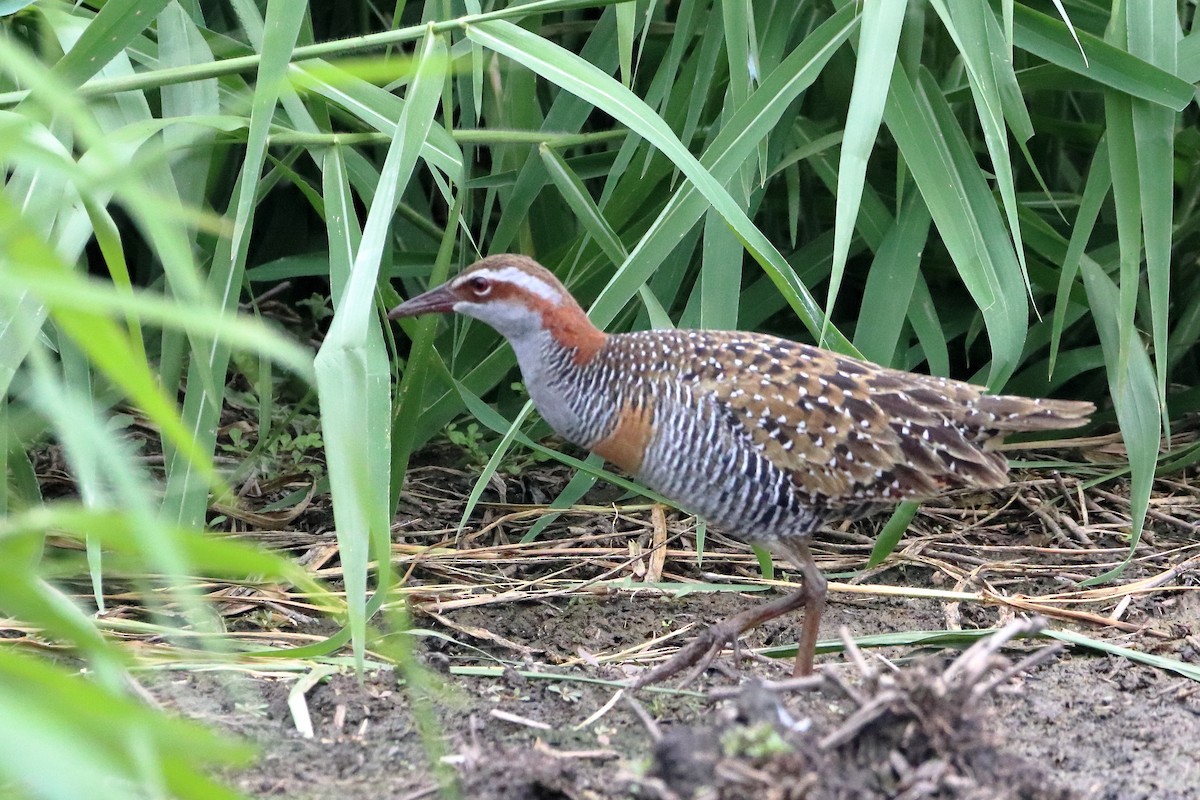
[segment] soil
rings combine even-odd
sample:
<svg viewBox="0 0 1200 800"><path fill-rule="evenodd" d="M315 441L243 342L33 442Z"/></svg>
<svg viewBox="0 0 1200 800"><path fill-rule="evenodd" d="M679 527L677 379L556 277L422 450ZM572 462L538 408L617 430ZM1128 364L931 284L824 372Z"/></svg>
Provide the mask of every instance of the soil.
<svg viewBox="0 0 1200 800"><path fill-rule="evenodd" d="M630 650L691 623L705 625L778 594L755 582L754 556L710 531L702 569L695 565L694 519L668 516L669 557L657 566L647 555L663 528L654 511L565 514L531 546L517 544L528 525L492 506L457 549L436 557L424 547L451 539L469 478L439 470L412 480L396 538L396 567L403 574L414 628L406 637L420 669L339 670L304 693L313 736L302 735L288 705L297 674L239 671L146 674L147 688L166 705L258 744L260 759L225 779L254 798L343 799L462 797L481 800L607 800L611 798L1091 798L1176 800L1200 797L1200 684L1177 673L1081 647L1053 650L1044 638L1009 642L997 653L906 646L821 654L817 679L789 683L790 659L762 655L794 641L797 619L778 619L752 632L685 690L654 686L629 695L618 688L688 636L659 641L641 653ZM1099 507L1081 516L1091 546L1070 542L1071 524L1032 524L1029 506L1041 508L1036 480L1020 497L960 498L922 511L899 549L879 569L861 569L876 531L849 529L829 535L816 549L821 567L850 588L832 591L821 641L897 632L1001 627L1017 618L1010 605L921 596L920 588L960 590L983 585L1012 597L1047 597L1068 588L1091 600L1079 581L1119 562L1128 546L1115 523L1107 539ZM1193 571L1176 570L1144 591L1115 596L1108 605L1077 605L1077 623L1058 617L1050 626L1186 663L1200 662L1200 600ZM1194 556L1195 530L1153 519L1123 584L1158 575ZM589 578L645 580L647 568L662 582L729 580L759 590L679 593L605 583L583 586ZM492 501L553 498L556 478L528 474L497 486ZM911 597L869 591L883 585L913 588ZM299 623L298 631L329 632L328 622ZM1087 615L1121 617L1107 629ZM1190 514L1159 505L1176 523ZM315 532L313 547L328 545L327 533Z"/></svg>
<svg viewBox="0 0 1200 800"><path fill-rule="evenodd" d="M255 678L242 674L182 673L154 686L155 694L187 715L222 727L259 744L262 757L252 769L229 778L251 796L328 799L440 797L432 759L440 755L461 781L462 798L526 800L645 797L695 797L703 786L725 785L709 797L856 798L903 796L902 778L889 755L908 725L892 716L867 731L871 735L831 753L818 745L858 707L833 684L771 697L791 718L809 722L764 756L739 758L766 786L740 793L739 772L717 771L725 732L734 726L738 698L713 701L691 695L641 691L638 698L664 735L658 743L630 705L621 701L588 725L616 691L609 685L521 677L515 670L496 678L435 673L435 688L425 699L440 740L433 750L421 740L413 698L393 670L376 670L359 682L350 674L338 674L307 692L315 737L305 739L297 731L286 703L294 678ZM1200 797L1200 764L1194 749L1200 727L1200 693L1195 682L1117 658L1103 658L1068 652L1004 682L992 693L933 715L945 728L945 741L908 746L926 758L907 766L915 773L923 763L948 771L938 788L908 797L1178 799ZM663 619L655 608L631 598L614 598L549 610L539 605L513 609L491 622L495 631L515 639L534 629L543 637L530 644L567 651L578 642L595 638L597 621L619 619L629 628L652 630ZM926 688L934 685L952 656L934 656L902 668L895 680ZM736 668L744 683L752 676L785 677L786 665L741 661ZM897 626L922 627L921 614L908 620L891 604L874 610ZM712 597L695 597L673 614L713 614ZM737 686L738 681L716 672L692 687L704 691ZM823 657L862 691L863 677L838 657ZM430 663L446 664L444 652L425 639L417 646ZM605 669L577 668L564 672L578 678L615 677ZM750 731L764 719L739 723Z"/></svg>

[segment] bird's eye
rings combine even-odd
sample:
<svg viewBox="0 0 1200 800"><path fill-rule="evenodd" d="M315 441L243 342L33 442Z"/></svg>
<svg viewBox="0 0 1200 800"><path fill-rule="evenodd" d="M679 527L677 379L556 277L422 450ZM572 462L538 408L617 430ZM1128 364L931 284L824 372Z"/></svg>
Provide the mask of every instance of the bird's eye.
<svg viewBox="0 0 1200 800"><path fill-rule="evenodd" d="M492 288L491 282L486 278L478 276L469 280L467 284L472 293L477 297L483 297L489 294Z"/></svg>

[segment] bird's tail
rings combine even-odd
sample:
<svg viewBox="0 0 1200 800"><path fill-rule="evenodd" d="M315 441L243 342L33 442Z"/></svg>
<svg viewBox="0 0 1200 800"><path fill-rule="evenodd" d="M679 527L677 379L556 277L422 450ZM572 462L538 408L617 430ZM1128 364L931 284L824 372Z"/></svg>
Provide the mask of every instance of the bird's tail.
<svg viewBox="0 0 1200 800"><path fill-rule="evenodd" d="M1001 395L980 397L979 412L992 418L989 425L984 426L999 431L1037 431L1073 428L1085 425L1096 408L1091 402L1031 398Z"/></svg>

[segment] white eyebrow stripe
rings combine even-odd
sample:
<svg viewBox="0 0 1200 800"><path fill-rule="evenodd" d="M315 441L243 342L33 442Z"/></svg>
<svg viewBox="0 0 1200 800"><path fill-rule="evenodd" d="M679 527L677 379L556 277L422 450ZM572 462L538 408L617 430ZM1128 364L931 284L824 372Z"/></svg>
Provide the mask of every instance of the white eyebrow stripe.
<svg viewBox="0 0 1200 800"><path fill-rule="evenodd" d="M515 267L506 267L499 269L486 268L474 271L462 278L484 277L492 280L506 282L524 289L537 296L556 305L562 302L562 295L560 291L545 281L525 271Z"/></svg>

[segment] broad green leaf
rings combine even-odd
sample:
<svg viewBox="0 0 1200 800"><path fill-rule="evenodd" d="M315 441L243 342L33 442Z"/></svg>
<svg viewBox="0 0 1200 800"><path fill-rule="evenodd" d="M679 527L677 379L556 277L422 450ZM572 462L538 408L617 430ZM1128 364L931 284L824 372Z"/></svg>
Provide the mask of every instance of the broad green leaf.
<svg viewBox="0 0 1200 800"><path fill-rule="evenodd" d="M995 20L990 9L983 5L955 3L947 7L945 0L934 0L934 5L955 42L964 61L980 126L987 146L995 179L1003 204L1010 234L1014 243L1014 252L1020 265L1027 291L1032 295L1025 262L1018 215L1015 183L1008 146L1008 132L1005 126L1005 110L995 54L996 44L989 35L989 26L995 27ZM1001 62L1001 67L1015 85L1015 79L1010 62Z"/></svg>
<svg viewBox="0 0 1200 800"><path fill-rule="evenodd" d="M729 301L741 293L743 249L731 230L713 210L705 215L700 278L698 289L700 293L700 304L698 326L704 328L735 330L738 325L738 304Z"/></svg>
<svg viewBox="0 0 1200 800"><path fill-rule="evenodd" d="M1121 565L1096 578L1083 582L1088 585L1115 579L1128 566L1137 547L1149 503L1160 439L1161 415L1151 360L1135 329L1122 329L1118 315L1118 289L1098 264L1085 257L1082 263L1082 274L1106 360L1109 386L1129 461L1131 476L1130 496L1131 522L1129 554Z"/></svg>
<svg viewBox="0 0 1200 800"><path fill-rule="evenodd" d="M875 256L866 284L854 337L854 345L866 359L887 366L895 366L894 360L905 320L910 308L920 264L920 257L927 240L931 215L920 194L913 192L899 213L894 226L885 237Z"/></svg>
<svg viewBox="0 0 1200 800"><path fill-rule="evenodd" d="M942 328L937 308L925 279L918 273L913 290L913 297L908 309L908 319L920 344L925 359L928 363L928 372L933 375L950 376L950 362L945 334ZM893 358L893 365L902 368L907 366Z"/></svg>

